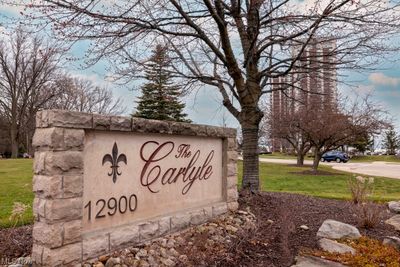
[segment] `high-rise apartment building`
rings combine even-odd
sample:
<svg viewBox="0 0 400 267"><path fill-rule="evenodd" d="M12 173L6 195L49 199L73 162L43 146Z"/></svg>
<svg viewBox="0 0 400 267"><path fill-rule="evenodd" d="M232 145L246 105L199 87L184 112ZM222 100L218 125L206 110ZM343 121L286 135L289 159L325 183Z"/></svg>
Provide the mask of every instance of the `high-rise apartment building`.
<svg viewBox="0 0 400 267"><path fill-rule="evenodd" d="M301 109L318 111L323 112L327 110L332 110L337 108L337 64L335 55L336 45L335 41L329 40L315 39L305 48L299 61L290 73L291 74L281 77L272 79L271 108L272 120L271 127L279 124L279 120L284 117L287 118L293 115L295 111ZM285 150L290 147L285 140L271 137L272 151L280 151ZM300 48L293 47L292 54L297 55Z"/></svg>

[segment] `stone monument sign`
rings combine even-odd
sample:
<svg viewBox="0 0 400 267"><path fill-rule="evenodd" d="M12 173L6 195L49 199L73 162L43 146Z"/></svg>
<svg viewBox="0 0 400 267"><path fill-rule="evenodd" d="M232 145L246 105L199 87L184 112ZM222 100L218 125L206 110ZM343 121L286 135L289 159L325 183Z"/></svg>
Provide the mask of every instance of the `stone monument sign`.
<svg viewBox="0 0 400 267"><path fill-rule="evenodd" d="M37 127L34 138L35 155L34 178L33 188L35 193L34 208L35 222L33 232L33 246L32 257L37 264L51 266L73 265L123 247L140 243L194 225L202 223L229 210L237 210L237 188L235 138L235 129L171 122L148 120L127 117L107 116L56 110L40 111L37 116Z"/></svg>

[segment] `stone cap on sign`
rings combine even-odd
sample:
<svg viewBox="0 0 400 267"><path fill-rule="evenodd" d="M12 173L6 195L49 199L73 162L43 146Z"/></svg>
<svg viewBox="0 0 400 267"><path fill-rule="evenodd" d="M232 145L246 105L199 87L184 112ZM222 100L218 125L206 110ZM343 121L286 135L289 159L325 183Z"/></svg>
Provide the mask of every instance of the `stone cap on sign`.
<svg viewBox="0 0 400 267"><path fill-rule="evenodd" d="M36 118L36 128L45 128L56 127L80 129L104 130L119 131L126 131L142 133L155 133L177 135L189 135L194 136L217 137L229 138L236 137L236 129L196 124L168 121L152 120L132 117L128 117L87 113L62 110L44 110L38 112Z"/></svg>

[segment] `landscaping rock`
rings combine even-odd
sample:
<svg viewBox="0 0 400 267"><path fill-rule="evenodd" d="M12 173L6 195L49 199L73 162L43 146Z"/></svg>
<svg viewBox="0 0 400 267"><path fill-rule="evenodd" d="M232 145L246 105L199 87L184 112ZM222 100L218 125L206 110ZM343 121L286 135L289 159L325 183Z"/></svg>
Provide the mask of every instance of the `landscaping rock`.
<svg viewBox="0 0 400 267"><path fill-rule="evenodd" d="M400 231L400 215L396 215L385 221L386 225L387 224L394 226L394 228L398 231Z"/></svg>
<svg viewBox="0 0 400 267"><path fill-rule="evenodd" d="M228 231L232 231L230 232L236 233L238 230L239 229L231 225L228 225L224 228Z"/></svg>
<svg viewBox="0 0 400 267"><path fill-rule="evenodd" d="M347 224L337 221L327 219L329 220L325 220L319 229L317 233L317 237L321 238L336 239L346 238L351 239L356 239L362 236L361 235L359 231L356 227L355 227L351 225Z"/></svg>
<svg viewBox="0 0 400 267"><path fill-rule="evenodd" d="M177 243L182 245L183 244L186 242L181 236L177 236L179 237L176 237L176 241ZM215 227L219 226L215 224L215 226L213 227Z"/></svg>
<svg viewBox="0 0 400 267"><path fill-rule="evenodd" d="M385 245L389 245L395 247L396 249L400 249L400 238L399 238L395 236L388 236L384 238L383 243Z"/></svg>
<svg viewBox="0 0 400 267"><path fill-rule="evenodd" d="M136 257L142 258L140 257L146 257L147 255L147 251L145 249L141 249L136 253Z"/></svg>
<svg viewBox="0 0 400 267"><path fill-rule="evenodd" d="M309 227L306 225L301 225L300 228L304 230L309 230Z"/></svg>
<svg viewBox="0 0 400 267"><path fill-rule="evenodd" d="M188 260L188 256L186 255L180 255L179 257L179 261L180 261L184 263Z"/></svg>
<svg viewBox="0 0 400 267"><path fill-rule="evenodd" d="M170 248L168 252L169 254L170 255L174 257L179 257L180 254L173 248Z"/></svg>
<svg viewBox="0 0 400 267"><path fill-rule="evenodd" d="M128 248L99 257L98 267L104 267L103 263L108 267L121 267L128 266L139 267L174 266L178 265L182 266L190 265L188 256L184 254L181 255L180 248L183 246L190 246L192 251L200 249L194 245L194 237L200 234L209 237L196 246L215 247L220 248L224 246L228 246L237 238L237 234L246 229L254 229L256 220L254 216L250 212L242 211L241 212L233 213L221 216L215 221L192 227L184 231L166 236L162 238L156 239L137 246ZM202 265L200 261L199 265ZM92 266L96 266L89 263Z"/></svg>
<svg viewBox="0 0 400 267"><path fill-rule="evenodd" d="M173 248L174 247L176 242L174 241L176 240L170 239L167 241L166 247L169 248Z"/></svg>
<svg viewBox="0 0 400 267"><path fill-rule="evenodd" d="M297 257L296 258L296 264L294 265L291 266L293 267L344 267L346 266L339 263L311 256L299 256Z"/></svg>
<svg viewBox="0 0 400 267"><path fill-rule="evenodd" d="M150 267L150 265L147 261L143 260L140 260L138 265L140 266L138 267Z"/></svg>
<svg viewBox="0 0 400 267"><path fill-rule="evenodd" d="M164 264L163 265L170 267L175 266L175 262L170 259L163 259L160 261Z"/></svg>
<svg viewBox="0 0 400 267"><path fill-rule="evenodd" d="M152 256L150 255L147 259L148 262L150 266L157 266L158 264L157 260Z"/></svg>
<svg viewBox="0 0 400 267"><path fill-rule="evenodd" d="M166 258L168 258L168 254L166 249L162 247L160 249L160 253L161 257Z"/></svg>
<svg viewBox="0 0 400 267"><path fill-rule="evenodd" d="M106 263L105 266L106 267L112 267L121 263L121 259L116 257L111 257L113 258L109 258Z"/></svg>
<svg viewBox="0 0 400 267"><path fill-rule="evenodd" d="M99 257L98 260L103 263L106 263L107 261L110 257L110 255L103 255Z"/></svg>
<svg viewBox="0 0 400 267"><path fill-rule="evenodd" d="M390 211L396 213L400 213L400 201L390 201L389 203L388 201L388 206Z"/></svg>
<svg viewBox="0 0 400 267"><path fill-rule="evenodd" d="M318 245L322 250L333 253L338 253L342 254L347 253L355 254L356 252L357 251L353 248L344 244L339 243L336 241L324 238L323 238L318 241Z"/></svg>

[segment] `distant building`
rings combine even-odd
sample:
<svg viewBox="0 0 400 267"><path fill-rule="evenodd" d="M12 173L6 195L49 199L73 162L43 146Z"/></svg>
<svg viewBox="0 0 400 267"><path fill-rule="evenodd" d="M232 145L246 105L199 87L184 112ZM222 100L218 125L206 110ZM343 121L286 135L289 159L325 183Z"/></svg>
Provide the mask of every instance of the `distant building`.
<svg viewBox="0 0 400 267"><path fill-rule="evenodd" d="M287 76L272 79L271 107L272 117L276 121L283 117L290 116L298 109L303 108L308 108L311 104L314 110L329 110L336 109L338 96L337 89L337 66L335 54L336 46L336 42L331 40L315 39L305 49L299 62ZM273 151L279 151L283 152L291 148L289 144L284 140L275 138L271 138L272 148ZM300 47L293 47L293 54L298 54ZM271 127L274 127L274 120Z"/></svg>

